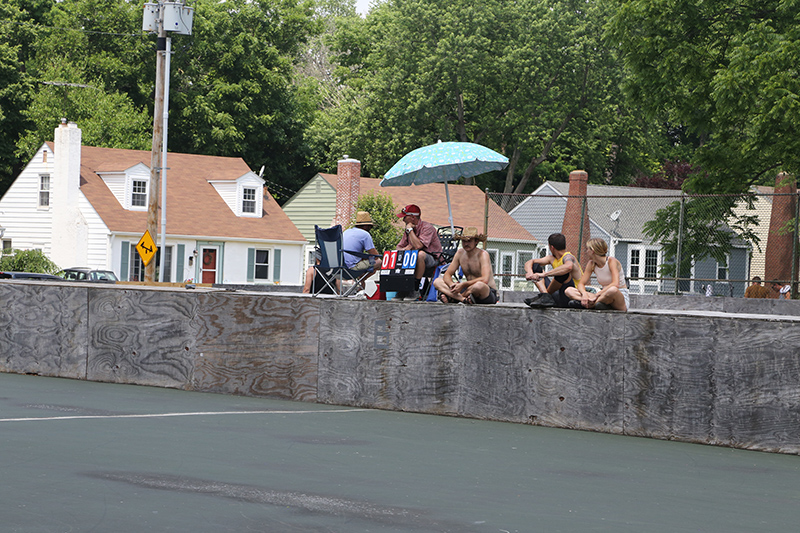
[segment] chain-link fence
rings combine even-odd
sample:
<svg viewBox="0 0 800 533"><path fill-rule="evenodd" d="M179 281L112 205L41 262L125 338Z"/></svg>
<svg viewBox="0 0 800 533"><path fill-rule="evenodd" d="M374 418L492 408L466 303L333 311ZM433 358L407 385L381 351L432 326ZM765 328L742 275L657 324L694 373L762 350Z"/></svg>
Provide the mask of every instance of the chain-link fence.
<svg viewBox="0 0 800 533"><path fill-rule="evenodd" d="M609 254L621 262L633 293L652 294L696 293L709 295L742 297L753 281L759 278L771 297L778 297L781 288L790 285L797 297L798 264L797 213L800 203L796 194L777 194L769 192L755 192L745 195L688 195L679 191L599 186L590 186L586 196L569 197L567 183L548 183L532 195L518 195L487 192L487 202L495 202L527 233L516 240L530 242L532 236L537 244L527 247L489 240L487 248L491 255L498 284L505 290L535 290L532 283L525 280L525 261L547 255L547 238L552 233L565 233L569 250L583 265L587 264L583 244L590 238L602 238L609 244ZM507 218L489 216L486 208L488 235L506 229L499 226L509 223Z"/></svg>

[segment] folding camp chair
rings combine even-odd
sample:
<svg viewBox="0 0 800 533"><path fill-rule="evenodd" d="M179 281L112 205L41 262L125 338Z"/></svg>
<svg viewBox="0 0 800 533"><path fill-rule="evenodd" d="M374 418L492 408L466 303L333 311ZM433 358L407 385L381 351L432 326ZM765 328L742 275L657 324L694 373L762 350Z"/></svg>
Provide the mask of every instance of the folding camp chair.
<svg viewBox="0 0 800 533"><path fill-rule="evenodd" d="M320 263L314 266L315 274L319 273L325 283L323 287L317 288L312 285L312 294L317 295L325 286L334 293L343 296L349 296L358 292L364 280L374 271L374 267L358 271L347 268L344 259L342 232L341 225L336 225L330 228L325 229L315 226L315 233L318 247L321 256ZM361 258L380 257L353 251L347 252ZM346 280L353 281L352 286L345 288L342 282ZM337 279L342 291L337 290Z"/></svg>
<svg viewBox="0 0 800 533"><path fill-rule="evenodd" d="M439 258L440 264L450 263L458 249L460 241L453 237L460 236L463 231L463 227L459 226L453 226L454 234L451 230L450 226L444 226L437 229L437 233L442 247L442 251Z"/></svg>

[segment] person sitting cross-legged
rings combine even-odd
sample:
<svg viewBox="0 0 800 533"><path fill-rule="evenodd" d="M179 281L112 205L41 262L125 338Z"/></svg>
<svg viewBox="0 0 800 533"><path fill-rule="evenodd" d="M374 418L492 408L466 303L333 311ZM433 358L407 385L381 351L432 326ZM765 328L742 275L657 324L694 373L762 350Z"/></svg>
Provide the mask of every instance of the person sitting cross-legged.
<svg viewBox="0 0 800 533"><path fill-rule="evenodd" d="M571 307L604 310L609 309L627 311L629 304L629 293L622 266L616 258L607 256L608 252L608 244L602 239L590 239L586 244L586 252L589 260L576 287L570 287L566 289L565 293L571 300L567 306ZM602 288L597 294L586 291L586 286L590 281L592 274L594 274Z"/></svg>
<svg viewBox="0 0 800 533"><path fill-rule="evenodd" d="M566 237L560 233L553 233L548 238L548 249L550 253L544 257L531 259L525 263L526 280L534 281L540 293L532 298L525 300L526 304L532 307L540 307L544 301L549 300L548 305L554 305L558 307L567 307L569 300L565 293L567 287L575 287L576 281L582 277L582 270L576 257L566 249ZM552 265L552 270L544 271L544 266ZM546 280L549 276L553 280Z"/></svg>
<svg viewBox="0 0 800 533"><path fill-rule="evenodd" d="M433 284L435 289L440 292L440 300L446 303L452 303L457 302L483 304L493 304L498 301L497 290L493 275L489 253L485 250L477 247L478 241L485 242L486 236L478 233L476 227L469 227L459 236L453 238L461 240L462 247L457 251L452 261L444 273L435 279ZM457 282L452 279L460 267L467 280Z"/></svg>

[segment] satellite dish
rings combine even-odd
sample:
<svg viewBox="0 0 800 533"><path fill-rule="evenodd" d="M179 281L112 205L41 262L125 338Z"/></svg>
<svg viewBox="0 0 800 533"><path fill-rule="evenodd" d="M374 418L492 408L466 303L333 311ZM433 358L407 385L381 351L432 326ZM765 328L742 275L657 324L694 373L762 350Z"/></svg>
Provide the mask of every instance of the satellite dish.
<svg viewBox="0 0 800 533"><path fill-rule="evenodd" d="M265 167L263 164L259 172L258 176L260 179L263 175L265 168Z"/></svg>
<svg viewBox="0 0 800 533"><path fill-rule="evenodd" d="M617 210L615 211L609 215L609 218L613 221L617 221L619 218L621 214L621 210Z"/></svg>

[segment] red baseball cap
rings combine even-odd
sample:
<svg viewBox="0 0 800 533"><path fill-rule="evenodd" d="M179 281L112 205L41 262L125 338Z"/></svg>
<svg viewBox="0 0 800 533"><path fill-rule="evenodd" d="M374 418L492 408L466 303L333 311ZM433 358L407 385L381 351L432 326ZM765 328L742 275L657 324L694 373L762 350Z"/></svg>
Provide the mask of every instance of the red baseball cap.
<svg viewBox="0 0 800 533"><path fill-rule="evenodd" d="M409 204L403 208L401 212L397 216L402 218L409 215L414 216L420 216L421 212L420 208L414 204Z"/></svg>

